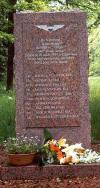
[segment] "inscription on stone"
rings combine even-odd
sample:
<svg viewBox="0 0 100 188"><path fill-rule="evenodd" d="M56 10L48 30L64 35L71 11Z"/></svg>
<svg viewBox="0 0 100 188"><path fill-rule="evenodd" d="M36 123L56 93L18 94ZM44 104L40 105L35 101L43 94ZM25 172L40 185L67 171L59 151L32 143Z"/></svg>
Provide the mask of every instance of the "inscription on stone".
<svg viewBox="0 0 100 188"><path fill-rule="evenodd" d="M78 68L77 45L77 40L74 39L73 43L76 47L73 50L73 45L71 45L69 50L69 41L65 41L65 38L57 36L56 38L51 34L48 35L50 36L42 38L42 37L38 40L36 45L30 48L30 46L26 46L25 42L25 55L24 53L25 61L24 65L25 73L25 97L26 95L25 102L25 116L29 126L39 126L39 122L42 118L43 122L43 127L47 126L46 124L47 120L51 119L56 122L56 127L59 126L59 122L63 121L62 126L79 126L79 101L78 97L79 93L79 84L78 80L79 72ZM31 38L35 35L34 30L31 34ZM75 37L77 34L77 29L74 35ZM53 123L49 126L52 127ZM71 28L71 29L73 33L72 26ZM41 33L41 29L39 32Z"/></svg>
<svg viewBox="0 0 100 188"><path fill-rule="evenodd" d="M67 63L69 59L75 59L73 58L77 56L77 54L70 53L66 53L65 49L66 47L67 46L63 45L61 41L59 40L61 39L41 39L41 45L40 47L36 47L37 51L37 52L35 55L34 53L30 54L26 54L25 56L28 60L32 62L33 60L34 62L34 64L43 64L48 65L56 63L54 64L60 64ZM45 54L44 52L45 49Z"/></svg>

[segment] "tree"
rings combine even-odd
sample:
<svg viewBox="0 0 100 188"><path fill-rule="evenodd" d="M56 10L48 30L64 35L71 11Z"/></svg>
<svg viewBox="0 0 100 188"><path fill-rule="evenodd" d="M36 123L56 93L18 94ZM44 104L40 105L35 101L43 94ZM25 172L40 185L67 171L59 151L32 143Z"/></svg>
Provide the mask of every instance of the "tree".
<svg viewBox="0 0 100 188"><path fill-rule="evenodd" d="M0 3L0 14L1 12L0 17L0 81L4 79L4 74L5 76L6 69L7 55L8 55L7 50L7 45L9 39L10 41L10 38L7 33L7 27L8 29L7 23L7 19L8 9L5 8L9 5L8 4L6 0L1 0Z"/></svg>
<svg viewBox="0 0 100 188"><path fill-rule="evenodd" d="M94 27L98 27L98 26L100 23L100 0L81 0L83 1L79 0L44 0L42 1L46 1L46 2L49 6L51 9L51 11L54 7L55 11L57 9L57 5L59 5L58 8L58 10L65 10L74 8L78 8L86 12L87 12L88 26L89 32L90 30L90 29ZM51 6L52 4L53 2L53 6Z"/></svg>
<svg viewBox="0 0 100 188"><path fill-rule="evenodd" d="M7 41L7 37L6 37L6 52L7 50L7 43L8 45L8 53L6 55L8 54L8 61L6 56L7 65L6 68L7 66L7 85L6 89L8 90L12 89L13 85L13 66L14 50L13 33L14 27L13 14L16 10L17 8L17 11L26 10L30 10L37 11L44 10L45 6L45 5L42 1L38 0L40 1L34 0L35 1L31 0L25 0L27 1L18 0L20 1L14 0L3 0L5 1L5 5L6 9L8 5L8 7L7 12L5 20L6 20L6 24L8 24L8 25L5 31L5 35L3 35L3 36L7 35L5 36L8 36L8 40ZM2 49L4 52L5 44L5 43L3 42L3 47ZM3 71L3 65L1 68L1 71ZM4 6L4 2L2 0L2 2ZM3 40L4 41L4 37L3 38ZM5 9L4 12L6 11ZM17 1L17 5L16 3Z"/></svg>
<svg viewBox="0 0 100 188"><path fill-rule="evenodd" d="M10 41L8 41L8 55L7 70L7 90L8 90L12 89L13 85L13 65L14 51L14 43L13 43ZM14 5L16 4L17 0L9 0L10 12L9 10L8 17L8 34L13 34L14 28L13 14L15 11Z"/></svg>
<svg viewBox="0 0 100 188"><path fill-rule="evenodd" d="M45 5L45 1L39 0L18 0L17 5L16 3L16 7L15 5L17 11L30 10L37 12L39 11L43 11L47 10L46 3Z"/></svg>

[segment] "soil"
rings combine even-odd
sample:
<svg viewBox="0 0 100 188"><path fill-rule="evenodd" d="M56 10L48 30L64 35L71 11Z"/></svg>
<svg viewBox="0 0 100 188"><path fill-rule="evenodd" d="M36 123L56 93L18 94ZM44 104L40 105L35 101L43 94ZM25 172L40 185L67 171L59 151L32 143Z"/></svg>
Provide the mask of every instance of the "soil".
<svg viewBox="0 0 100 188"><path fill-rule="evenodd" d="M0 188L95 188L100 188L100 178L94 177L86 178L72 178L68 177L70 178L63 178L45 179L35 180L37 179L31 180L17 180L1 181L0 179ZM3 166L7 166L7 156L4 151L3 148L0 148L0 167ZM100 144L92 144L92 150L99 152L100 152Z"/></svg>

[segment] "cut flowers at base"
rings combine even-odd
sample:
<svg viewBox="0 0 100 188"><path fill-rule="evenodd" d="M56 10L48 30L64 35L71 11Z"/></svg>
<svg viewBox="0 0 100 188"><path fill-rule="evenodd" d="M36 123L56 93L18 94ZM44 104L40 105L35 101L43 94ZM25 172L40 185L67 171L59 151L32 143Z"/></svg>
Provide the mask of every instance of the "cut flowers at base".
<svg viewBox="0 0 100 188"><path fill-rule="evenodd" d="M60 140L55 140L53 139L48 141L44 144L42 148L42 152L43 156L42 155L42 160L44 164L69 164L71 165L79 163L87 163L100 162L100 155L94 151L87 149L86 150L82 147L81 143L77 143L72 145L70 145L66 143L66 139L61 138Z"/></svg>

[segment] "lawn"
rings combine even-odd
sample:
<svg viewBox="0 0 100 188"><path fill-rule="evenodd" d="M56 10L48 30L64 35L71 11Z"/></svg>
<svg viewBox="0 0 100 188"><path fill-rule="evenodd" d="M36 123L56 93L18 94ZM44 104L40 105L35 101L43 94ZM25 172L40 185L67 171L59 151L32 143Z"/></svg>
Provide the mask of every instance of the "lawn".
<svg viewBox="0 0 100 188"><path fill-rule="evenodd" d="M99 139L100 141L100 77L98 77L92 76L94 77L89 77L89 82L90 98L90 105L91 121L91 135L93 141L94 139L97 140Z"/></svg>
<svg viewBox="0 0 100 188"><path fill-rule="evenodd" d="M15 132L15 107L14 102L15 100L14 93L13 91L7 92L5 86L5 84L0 84L0 139L3 139L1 138L5 139L10 136L14 136Z"/></svg>

